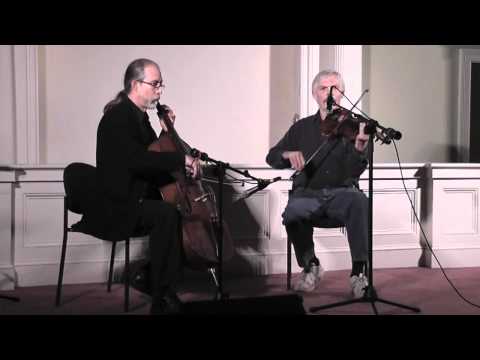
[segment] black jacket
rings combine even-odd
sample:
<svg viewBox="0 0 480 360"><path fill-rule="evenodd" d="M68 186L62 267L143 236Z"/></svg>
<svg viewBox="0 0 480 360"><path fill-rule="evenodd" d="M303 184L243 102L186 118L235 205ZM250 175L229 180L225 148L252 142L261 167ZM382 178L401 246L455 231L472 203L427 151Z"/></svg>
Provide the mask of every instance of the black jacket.
<svg viewBox="0 0 480 360"><path fill-rule="evenodd" d="M126 97L123 101L106 112L99 123L97 134L96 164L97 168L97 198L83 217L87 233L106 240L122 240L132 235L138 220L138 210L142 199L148 195L150 189L171 178L169 172L184 167L185 159L184 155L174 152L159 152L147 151L148 147L157 137L148 120L148 115L140 110L133 102Z"/></svg>
<svg viewBox="0 0 480 360"><path fill-rule="evenodd" d="M329 143L322 147L322 150L314 157L312 161L301 174L294 179L293 184L293 189L300 187L306 187L314 189L358 185L358 178L365 169L368 163L366 156L366 151L361 153L356 150L353 142L341 137L340 139L328 139ZM291 126L285 135L275 146L271 148L266 158L266 162L274 168L282 169L291 167L290 162L282 157L283 151L301 151L306 161L315 151L320 146L327 141L327 137L321 135L320 124L320 115L318 111L317 114L301 119Z"/></svg>

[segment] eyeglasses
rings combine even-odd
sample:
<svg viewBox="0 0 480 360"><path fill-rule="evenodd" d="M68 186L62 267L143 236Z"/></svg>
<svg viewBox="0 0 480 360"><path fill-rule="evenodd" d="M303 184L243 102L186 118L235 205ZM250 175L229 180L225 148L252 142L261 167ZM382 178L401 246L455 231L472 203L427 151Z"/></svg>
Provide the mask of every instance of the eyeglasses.
<svg viewBox="0 0 480 360"><path fill-rule="evenodd" d="M139 82L147 84L155 88L161 88L163 90L165 89L165 85L161 82L159 81L147 82L142 80L138 80Z"/></svg>

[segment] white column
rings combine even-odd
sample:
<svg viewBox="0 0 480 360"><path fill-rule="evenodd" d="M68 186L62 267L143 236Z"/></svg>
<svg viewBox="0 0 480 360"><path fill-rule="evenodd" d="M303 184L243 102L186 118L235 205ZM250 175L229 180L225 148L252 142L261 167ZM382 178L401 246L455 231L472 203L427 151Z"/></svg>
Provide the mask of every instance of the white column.
<svg viewBox="0 0 480 360"><path fill-rule="evenodd" d="M345 95L354 103L358 100L363 90L362 83L363 67L364 65L362 59L362 45L336 45L335 69L336 70L341 73L344 79L346 87ZM349 109L353 106L343 97L341 105ZM362 100L357 105L358 109L362 109Z"/></svg>
<svg viewBox="0 0 480 360"><path fill-rule="evenodd" d="M14 73L16 124L16 164L39 164L39 112L38 89L38 46L24 45L14 47Z"/></svg>
<svg viewBox="0 0 480 360"><path fill-rule="evenodd" d="M363 91L362 84L363 66L362 45L302 45L300 53L300 116L303 117L313 114L318 110L318 106L312 96L311 91L311 85L314 78L318 72L324 69L332 69L341 73L344 78L346 86L346 95L354 104ZM349 103L346 99L342 99L342 106L349 108ZM356 106L361 109L362 101Z"/></svg>
<svg viewBox="0 0 480 360"><path fill-rule="evenodd" d="M311 84L315 76L319 72L320 66L320 45L302 45L300 51L300 102L300 108L299 110L301 118L317 112L318 106L313 98L311 94Z"/></svg>
<svg viewBox="0 0 480 360"><path fill-rule="evenodd" d="M13 45L0 45L0 129L0 164L10 164L14 163L15 154L14 143L14 115L15 117L14 108L15 101L14 96L13 69Z"/></svg>

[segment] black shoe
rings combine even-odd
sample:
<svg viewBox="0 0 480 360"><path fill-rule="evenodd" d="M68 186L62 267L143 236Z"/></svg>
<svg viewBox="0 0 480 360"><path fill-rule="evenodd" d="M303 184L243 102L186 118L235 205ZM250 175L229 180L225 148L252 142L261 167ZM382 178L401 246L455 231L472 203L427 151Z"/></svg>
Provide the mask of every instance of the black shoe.
<svg viewBox="0 0 480 360"><path fill-rule="evenodd" d="M130 286L138 291L151 296L152 290L150 284L150 262L145 260L141 260L131 265Z"/></svg>
<svg viewBox="0 0 480 360"><path fill-rule="evenodd" d="M152 304L150 313L153 315L180 315L183 311L183 304L179 298L178 298L177 294L173 292L169 292L158 300L154 300Z"/></svg>

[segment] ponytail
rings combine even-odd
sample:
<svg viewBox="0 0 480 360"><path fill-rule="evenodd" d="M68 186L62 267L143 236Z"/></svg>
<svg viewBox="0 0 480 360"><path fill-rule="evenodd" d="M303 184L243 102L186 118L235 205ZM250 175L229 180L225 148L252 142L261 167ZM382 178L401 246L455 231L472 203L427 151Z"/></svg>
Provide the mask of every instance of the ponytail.
<svg viewBox="0 0 480 360"><path fill-rule="evenodd" d="M105 105L103 112L105 113L109 110L114 106L120 103L125 100L132 89L131 84L133 80L143 80L145 75L144 74L144 70L146 66L150 65L154 65L159 69L157 64L151 60L143 58L141 58L133 61L129 64L126 70L123 81L124 85L124 89L118 93L116 97Z"/></svg>
<svg viewBox="0 0 480 360"><path fill-rule="evenodd" d="M104 106L103 113L105 113L109 110L114 106L122 102L126 97L126 95L125 90L123 90L119 92L114 99L109 102Z"/></svg>

